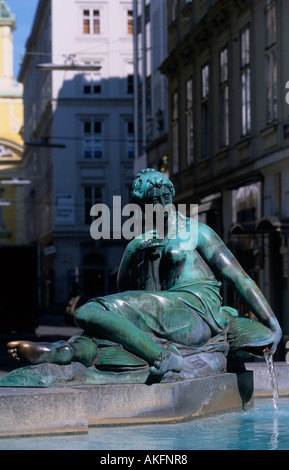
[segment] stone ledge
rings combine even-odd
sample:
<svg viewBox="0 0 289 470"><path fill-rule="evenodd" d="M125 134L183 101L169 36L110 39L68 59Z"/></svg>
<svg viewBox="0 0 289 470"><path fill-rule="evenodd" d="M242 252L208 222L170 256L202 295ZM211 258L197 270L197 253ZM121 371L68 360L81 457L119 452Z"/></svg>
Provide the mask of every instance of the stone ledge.
<svg viewBox="0 0 289 470"><path fill-rule="evenodd" d="M250 363L245 364L247 371L252 371L254 376L254 397L272 397L272 391L271 384L269 379L268 370L265 362L254 362ZM279 396L289 396L289 365L285 362L274 362L274 366L278 385Z"/></svg>
<svg viewBox="0 0 289 470"><path fill-rule="evenodd" d="M67 434L83 433L88 432L88 426L105 426L152 423L166 423L179 421L242 408L253 405L253 373L249 371L238 374L221 374L208 377L177 382L148 385L142 384L121 384L50 388L0 388L0 438L40 435Z"/></svg>
<svg viewBox="0 0 289 470"><path fill-rule="evenodd" d="M134 385L128 384L112 386L106 384L99 387L85 387L80 390L86 390L89 396L89 425L133 424L156 423L164 423L180 421L234 409L242 409L245 405L252 406L253 386L253 374L249 372L240 374L221 374L213 376L170 383L153 384L149 386L141 384Z"/></svg>
<svg viewBox="0 0 289 470"><path fill-rule="evenodd" d="M0 437L15 437L39 435L63 434L68 433L82 433L87 432L88 422L88 413L87 394L81 391L57 388L53 389L19 388L0 388Z"/></svg>

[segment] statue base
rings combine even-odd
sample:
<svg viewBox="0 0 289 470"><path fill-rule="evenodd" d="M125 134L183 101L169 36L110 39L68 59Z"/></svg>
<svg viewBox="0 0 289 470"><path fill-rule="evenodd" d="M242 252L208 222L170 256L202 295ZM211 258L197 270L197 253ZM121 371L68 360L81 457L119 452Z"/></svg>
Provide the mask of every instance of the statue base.
<svg viewBox="0 0 289 470"><path fill-rule="evenodd" d="M187 380L154 384L128 383L68 386L43 388L23 387L6 387L0 388L0 437L11 437L84 433L88 433L89 426L108 426L113 425L170 423L227 411L243 409L253 405L253 372L229 373Z"/></svg>
<svg viewBox="0 0 289 470"><path fill-rule="evenodd" d="M50 387L67 387L81 385L108 384L111 383L145 383L148 379L149 375L149 368L147 367L140 369L123 372L100 371L93 367L88 368L78 362L74 362L68 365L61 365L46 363L38 365L32 365L16 369L0 378L0 389L3 387L39 387L43 388Z"/></svg>
<svg viewBox="0 0 289 470"><path fill-rule="evenodd" d="M77 362L73 362L68 365L61 365L46 363L35 365L31 365L16 369L0 378L0 387L56 387L82 385L107 384L128 383L141 383L146 384L164 382L170 382L203 377L227 372L227 360L223 353L202 353L184 358L184 367L180 373L168 372L163 376L150 375L149 366L124 368L117 371L105 370L100 370L93 366L88 368Z"/></svg>

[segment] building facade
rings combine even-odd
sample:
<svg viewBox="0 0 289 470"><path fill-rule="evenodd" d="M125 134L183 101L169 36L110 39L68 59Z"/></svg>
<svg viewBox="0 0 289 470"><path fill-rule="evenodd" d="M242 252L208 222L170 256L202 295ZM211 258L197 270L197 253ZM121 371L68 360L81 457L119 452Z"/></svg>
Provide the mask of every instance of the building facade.
<svg viewBox="0 0 289 470"><path fill-rule="evenodd" d="M158 170L167 171L168 159L168 131L167 108L167 79L160 71L159 67L167 55L167 0L134 0L133 5L135 27L134 34L134 61L135 79L134 112L135 134L135 172L147 167L152 167Z"/></svg>
<svg viewBox="0 0 289 470"><path fill-rule="evenodd" d="M170 176L176 187L175 203L199 203L199 218L217 231L235 253L246 270L259 285L272 306L280 322L285 338L289 333L288 290L289 150L289 106L286 100L286 88L289 77L289 62L286 54L289 35L287 26L289 18L288 2L284 0L223 1L212 1L168 0L168 55L160 68L168 80L169 162ZM229 288L224 288L225 301L235 304L241 314L247 315L246 306L242 305Z"/></svg>
<svg viewBox="0 0 289 470"><path fill-rule="evenodd" d="M0 244L12 244L24 242L23 231L24 223L22 197L23 188L14 184L8 184L13 180L21 178L22 174L22 165L23 143L22 135L23 117L22 85L16 81L13 75L13 31L15 28L15 15L12 14L5 2L1 0L0 5L0 228Z"/></svg>
<svg viewBox="0 0 289 470"><path fill-rule="evenodd" d="M104 203L112 210L114 196L121 196L123 204L127 204L133 175L134 147L133 102L133 21L132 2L109 0L101 1L71 0L64 2L53 0L40 0L31 33L26 45L26 53L19 76L24 86L24 135L26 144L24 156L24 175L32 182L25 196L27 229L26 242L37 241L41 252L42 279L45 305L67 302L71 296L78 294L86 298L106 294L114 290L116 273L123 251L123 240L97 239L89 234L93 219L90 214L91 207L98 203ZM38 69L41 64L48 64L48 68Z"/></svg>

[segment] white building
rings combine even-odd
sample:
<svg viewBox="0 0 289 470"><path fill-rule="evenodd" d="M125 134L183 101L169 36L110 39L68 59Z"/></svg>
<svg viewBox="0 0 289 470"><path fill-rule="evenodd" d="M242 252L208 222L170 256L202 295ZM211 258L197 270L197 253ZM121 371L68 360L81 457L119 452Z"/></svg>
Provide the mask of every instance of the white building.
<svg viewBox="0 0 289 470"><path fill-rule="evenodd" d="M168 110L167 99L167 79L159 70L161 64L167 56L167 0L133 0L133 8L136 27L134 31L134 54L135 88L136 92L134 96L135 147L135 172L147 166L164 171L167 167L168 137L168 121L167 114Z"/></svg>
<svg viewBox="0 0 289 470"><path fill-rule="evenodd" d="M114 195L122 196L122 204L128 204L130 187L133 177L134 145L133 104L133 22L132 1L126 0L89 1L85 0L40 0L31 33L26 45L26 52L19 77L24 86L24 139L27 144L24 155L24 176L32 181L26 195L26 242L37 241L40 248L46 306L54 300L58 303L66 302L74 292L77 280L78 292L85 297L107 294L115 289L113 280L123 252L123 242L119 240L94 240L90 235L91 216L90 209L96 202L102 202L111 207ZM39 70L38 64L51 64L44 70ZM46 138L46 145L37 145ZM94 65L96 70L87 70Z"/></svg>

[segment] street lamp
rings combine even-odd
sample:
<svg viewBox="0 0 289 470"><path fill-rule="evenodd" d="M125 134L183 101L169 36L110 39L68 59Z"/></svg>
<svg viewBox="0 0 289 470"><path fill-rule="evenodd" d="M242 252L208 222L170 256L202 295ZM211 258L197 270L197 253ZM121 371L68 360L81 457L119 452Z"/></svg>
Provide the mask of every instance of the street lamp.
<svg viewBox="0 0 289 470"><path fill-rule="evenodd" d="M36 66L37 70L44 71L53 71L51 70L57 71L62 70L67 71L65 70L80 71L99 71L102 67L98 65L81 65L73 63L71 64L60 64L46 63L42 63L44 64L39 64Z"/></svg>
<svg viewBox="0 0 289 470"><path fill-rule="evenodd" d="M101 66L97 64L78 64L75 60L76 54L69 54L63 56L66 58L64 64L58 64L48 63L39 64L35 67L41 71L53 71L62 70L67 71L65 70L80 71L99 71L101 68Z"/></svg>

